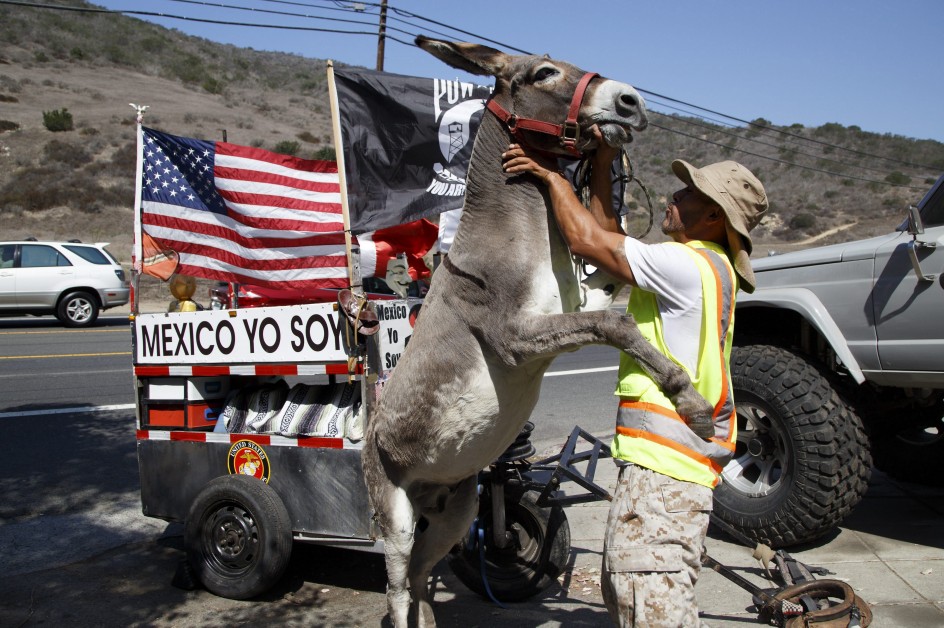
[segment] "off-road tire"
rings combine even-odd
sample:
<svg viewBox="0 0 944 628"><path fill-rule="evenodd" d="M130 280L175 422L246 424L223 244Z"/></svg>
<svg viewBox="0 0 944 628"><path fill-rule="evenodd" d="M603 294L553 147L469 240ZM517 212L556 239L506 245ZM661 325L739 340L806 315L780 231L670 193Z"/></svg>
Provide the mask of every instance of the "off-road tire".
<svg viewBox="0 0 944 628"><path fill-rule="evenodd" d="M282 577L289 562L292 546L292 532L291 521L284 505L273 489L257 478L238 475L226 475L211 480L194 500L186 521L184 539L188 559L197 578L208 591L225 598L241 600L255 597L267 590Z"/></svg>
<svg viewBox="0 0 944 628"><path fill-rule="evenodd" d="M715 489L714 514L752 539L777 547L786 547L814 540L828 533L852 511L866 492L871 471L869 444L861 419L839 395L827 376L803 357L783 348L764 345L748 345L733 348L731 370L739 433L734 459L725 467L722 483Z"/></svg>
<svg viewBox="0 0 944 628"><path fill-rule="evenodd" d="M76 291L67 294L59 300L55 316L67 327L87 327L93 325L99 316L100 306L97 297L86 291Z"/></svg>
<svg viewBox="0 0 944 628"><path fill-rule="evenodd" d="M540 493L533 491L524 492L506 484L506 527L513 532L516 541L515 546L501 551L492 545L491 508L487 492L480 500L479 520L482 524L485 544L485 573L489 584L487 589L482 577L480 548L467 535L459 547L448 556L448 564L457 578L471 590L486 598L490 598L488 590L500 602L516 602L525 600L545 590L555 582L568 563L571 545L569 525L563 508L559 506L541 507L536 504Z"/></svg>

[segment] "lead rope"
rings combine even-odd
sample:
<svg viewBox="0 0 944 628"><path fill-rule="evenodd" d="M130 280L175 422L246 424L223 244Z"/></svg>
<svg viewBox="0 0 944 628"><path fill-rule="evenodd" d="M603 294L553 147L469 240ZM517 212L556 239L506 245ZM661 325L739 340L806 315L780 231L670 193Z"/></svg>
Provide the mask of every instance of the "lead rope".
<svg viewBox="0 0 944 628"><path fill-rule="evenodd" d="M627 184L634 181L644 193L648 207L648 223L644 231L639 236L629 236L640 240L650 233L654 222L654 210L650 193L648 189L635 175L635 168L626 148L621 148L617 169L616 178L620 185L619 202L619 207L614 208L620 228L626 235L626 225L624 221L624 213L619 210L627 208L632 199ZM590 203L590 186L591 164L589 158L583 157L574 172L572 183L582 204L587 208ZM584 277L589 275L586 262L571 255L575 269L581 272Z"/></svg>
<svg viewBox="0 0 944 628"><path fill-rule="evenodd" d="M619 183L620 187L619 199L620 203L619 207L614 209L619 219L620 227L625 231L625 227L623 219L624 212L619 211L628 206L632 199L627 183L635 182L644 193L648 208L648 223L646 229L639 235L630 237L641 239L648 235L652 228L654 220L654 210L650 193L648 189L635 174L635 167L625 148L621 148L621 155L617 167L616 179ZM589 208L590 196L590 188L591 162L585 156L580 162L574 173L572 184L584 206Z"/></svg>

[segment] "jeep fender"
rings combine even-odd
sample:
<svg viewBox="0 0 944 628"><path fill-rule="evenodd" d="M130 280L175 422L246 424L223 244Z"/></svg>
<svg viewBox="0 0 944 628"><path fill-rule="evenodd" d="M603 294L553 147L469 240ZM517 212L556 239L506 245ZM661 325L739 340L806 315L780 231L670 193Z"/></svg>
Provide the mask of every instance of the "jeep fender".
<svg viewBox="0 0 944 628"><path fill-rule="evenodd" d="M855 381L859 384L865 383L865 376L849 348L844 336L828 311L813 292L804 288L773 288L760 290L752 294L742 294L737 297L737 309L756 308L763 307L790 310L796 312L818 331L829 344Z"/></svg>

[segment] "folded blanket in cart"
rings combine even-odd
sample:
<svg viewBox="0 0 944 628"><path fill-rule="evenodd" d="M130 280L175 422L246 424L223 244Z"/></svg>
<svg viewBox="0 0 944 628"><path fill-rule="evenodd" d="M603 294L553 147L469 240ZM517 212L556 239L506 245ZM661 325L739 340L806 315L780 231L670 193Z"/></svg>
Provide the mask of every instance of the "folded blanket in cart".
<svg viewBox="0 0 944 628"><path fill-rule="evenodd" d="M290 437L302 436L345 437L354 440L362 439L362 421L360 415L360 387L354 383L323 385L296 384L290 390L286 382L280 381L275 384L251 389L241 389L233 392L227 400L222 416L223 424L227 432L261 433L274 434Z"/></svg>
<svg viewBox="0 0 944 628"><path fill-rule="evenodd" d="M273 383L248 387L244 387L232 390L226 400L221 419L217 421L217 430L235 433L260 433L260 427L266 425L281 410L289 391L288 385L283 379Z"/></svg>
<svg viewBox="0 0 944 628"><path fill-rule="evenodd" d="M354 382L324 386L317 386L298 384L291 389L286 400L277 416L273 417L260 431L288 436L311 435L330 437L344 437L346 424L353 414L355 400L359 402L359 388Z"/></svg>

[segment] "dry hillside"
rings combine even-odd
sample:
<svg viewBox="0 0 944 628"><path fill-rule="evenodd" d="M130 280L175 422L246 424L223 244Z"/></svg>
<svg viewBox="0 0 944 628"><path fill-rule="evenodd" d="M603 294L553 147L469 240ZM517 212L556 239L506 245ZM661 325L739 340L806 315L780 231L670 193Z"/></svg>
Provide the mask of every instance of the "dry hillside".
<svg viewBox="0 0 944 628"><path fill-rule="evenodd" d="M295 153L306 157L332 155L324 60L221 45L129 17L56 11L0 5L0 238L27 237L114 242L112 249L126 262L130 256L134 175L134 112L128 103L147 104L146 124L175 134L208 139L227 139L232 142ZM869 133L837 123L809 129L800 125L773 128L764 120L732 128L696 119L653 114L653 126L632 144L636 173L652 193L656 209L678 184L668 169L672 159L680 156L698 165L727 157L745 163L766 183L772 212L758 233L760 255L770 248L781 250L873 235L888 230L944 169L944 145L937 142ZM74 129L55 132L48 129L43 115L64 110L73 116ZM632 185L637 214L646 206L640 189ZM56 0L57 5L90 6L79 0Z"/></svg>

